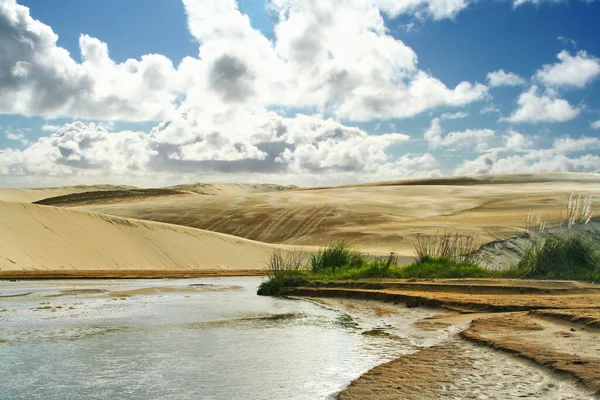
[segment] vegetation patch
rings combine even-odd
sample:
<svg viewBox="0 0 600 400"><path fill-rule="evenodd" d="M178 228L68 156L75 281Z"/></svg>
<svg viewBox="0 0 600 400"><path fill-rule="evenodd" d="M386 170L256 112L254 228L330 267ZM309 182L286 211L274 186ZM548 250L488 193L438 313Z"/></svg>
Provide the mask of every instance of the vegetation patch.
<svg viewBox="0 0 600 400"><path fill-rule="evenodd" d="M422 279L511 278L577 280L592 282L600 282L600 233L572 228L567 230L543 233L533 242L517 265L506 271L494 271L483 268L477 264L477 250L480 244L474 236L453 234L448 232L439 235L423 236L415 243L416 256L413 263L400 267L396 253L381 257L366 256L357 251L349 244L345 242L334 243L315 253L307 260L299 254L284 256L277 250L273 253L268 268L268 280L261 284L258 291L259 295L278 295L284 287L309 286L312 281L349 281L369 279Z"/></svg>
<svg viewBox="0 0 600 400"><path fill-rule="evenodd" d="M305 263L303 257L297 254L290 254L285 256L278 250L273 251L267 270L268 279L259 286L258 295L278 295L283 287L296 287L306 285L313 281L333 281L394 278L399 279L433 279L456 278L482 278L515 276L514 271L504 272L495 272L486 270L472 263L462 256L453 258L446 256L421 255L411 264L407 266L400 266L395 253L379 257L369 257L360 253L347 243L342 242L332 244L314 254Z"/></svg>
<svg viewBox="0 0 600 400"><path fill-rule="evenodd" d="M597 233L574 229L576 230L559 231L543 235L536 239L526 251L516 269L523 271L523 278L540 279L578 280L594 282L600 281L600 242Z"/></svg>

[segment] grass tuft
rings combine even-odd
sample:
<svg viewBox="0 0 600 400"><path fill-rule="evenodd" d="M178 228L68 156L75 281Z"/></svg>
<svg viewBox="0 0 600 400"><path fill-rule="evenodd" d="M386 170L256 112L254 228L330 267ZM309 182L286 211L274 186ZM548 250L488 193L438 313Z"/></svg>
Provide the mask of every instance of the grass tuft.
<svg viewBox="0 0 600 400"><path fill-rule="evenodd" d="M600 280L600 242L594 233L587 231L572 230L568 231L558 231L541 236L534 241L526 251L517 268L524 271L523 278L548 279L581 280L595 282Z"/></svg>
<svg viewBox="0 0 600 400"><path fill-rule="evenodd" d="M301 252L291 252L283 253L280 249L276 249L271 253L269 261L266 267L268 280L260 284L257 294L262 295L266 295L277 296L282 288L286 286L297 286L305 281L306 270L305 261L305 255Z"/></svg>
<svg viewBox="0 0 600 400"><path fill-rule="evenodd" d="M476 236L472 234L462 234L447 231L433 235L418 235L414 246L416 255L415 262L423 262L432 258L430 257L439 258L450 259L460 263L476 263L476 251L480 248L482 244Z"/></svg>
<svg viewBox="0 0 600 400"><path fill-rule="evenodd" d="M419 261L402 268L402 278L427 279L471 278L488 278L493 276L494 272L485 269L472 263L457 261L447 257L434 257L425 255Z"/></svg>
<svg viewBox="0 0 600 400"><path fill-rule="evenodd" d="M334 243L327 246L311 256L310 261L310 266L313 273L318 273L327 270L333 270L348 265L360 266L364 263L363 257L353 249L351 245L343 241L342 242Z"/></svg>

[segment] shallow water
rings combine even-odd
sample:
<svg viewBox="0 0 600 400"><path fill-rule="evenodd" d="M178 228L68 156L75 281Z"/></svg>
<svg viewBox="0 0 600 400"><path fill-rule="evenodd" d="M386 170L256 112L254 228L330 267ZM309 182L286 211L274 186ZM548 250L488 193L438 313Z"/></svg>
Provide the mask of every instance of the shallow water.
<svg viewBox="0 0 600 400"><path fill-rule="evenodd" d="M77 399L81 398L162 399L328 399L362 373L379 364L416 349L415 343L387 335L361 334L372 327L350 317L346 313L306 301L255 296L259 278L215 278L182 280L133 280L0 282L0 297L0 303L0 395L1 399ZM190 287L200 282L206 286Z"/></svg>

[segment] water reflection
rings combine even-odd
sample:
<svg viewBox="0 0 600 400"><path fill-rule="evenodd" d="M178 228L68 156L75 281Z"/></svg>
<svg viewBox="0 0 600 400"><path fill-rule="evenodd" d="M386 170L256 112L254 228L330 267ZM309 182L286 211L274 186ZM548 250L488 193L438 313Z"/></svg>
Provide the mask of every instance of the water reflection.
<svg viewBox="0 0 600 400"><path fill-rule="evenodd" d="M345 313L310 302L255 296L255 290L260 280L255 278L225 278L221 279L143 281L59 281L20 282L3 285L0 295L30 293L24 296L0 298L0 335L0 364L4 367L0 379L0 399L70 399L89 398L160 399L325 399L337 392L362 373L376 365L415 349L411 343L386 334L360 334L374 330Z"/></svg>

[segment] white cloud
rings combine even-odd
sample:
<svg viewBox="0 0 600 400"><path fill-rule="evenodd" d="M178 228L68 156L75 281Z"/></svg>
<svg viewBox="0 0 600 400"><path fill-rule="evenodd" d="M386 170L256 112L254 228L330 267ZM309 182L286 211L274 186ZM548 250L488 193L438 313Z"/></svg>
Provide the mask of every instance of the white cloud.
<svg viewBox="0 0 600 400"><path fill-rule="evenodd" d="M600 75L600 59L594 57L583 51L579 51L573 57L568 51L564 50L557 55L559 62L551 65L545 65L536 73L535 77L544 84L550 86L560 86L582 88Z"/></svg>
<svg viewBox="0 0 600 400"><path fill-rule="evenodd" d="M15 182L92 182L97 181L144 182L153 185L181 180L222 180L225 174L236 174L236 180L274 181L309 185L441 175L440 164L432 154L404 154L398 151L411 138L399 132L373 135L350 125L354 121L402 119L439 108L459 107L488 98L488 87L475 82L461 82L450 88L420 67L416 52L401 40L391 36L381 12L391 16L410 13L420 18L452 18L473 3L468 0L410 0L403 2L360 0L271 0L269 6L275 18L272 41L253 28L248 17L239 12L236 0L183 0L190 32L198 43L198 56L184 58L176 67L163 55L149 55L119 63L111 59L108 45L83 33L79 41L82 62L75 61L64 48L57 46L57 35L46 25L30 17L28 9L11 0L0 0L0 35L6 46L12 46L7 59L0 63L0 113L44 116L51 122L56 116L105 122L41 126L49 134L20 149L0 149L0 180L10 176ZM472 149L494 155L494 151L531 152L532 141L513 130L504 135L490 129L467 129L445 133L436 117L425 135L431 149ZM517 122L572 118L580 112L551 92L539 95L535 87L519 97L520 108L510 118ZM115 131L109 121L158 121L151 132ZM464 112L444 112L440 119L460 119L469 115ZM514 75L500 70L505 76L494 75L495 82L514 80ZM286 117L291 110L312 110L315 114Z"/></svg>
<svg viewBox="0 0 600 400"><path fill-rule="evenodd" d="M518 75L513 73L508 73L501 69L500 70L488 73L487 78L488 83L491 87L508 86L517 86L522 85L526 83L525 79Z"/></svg>
<svg viewBox="0 0 600 400"><path fill-rule="evenodd" d="M110 59L107 45L86 35L81 35L79 42L83 63L77 63L64 48L56 45L58 37L50 27L31 17L28 8L17 4L15 0L0 1L0 25L2 29L3 49L11 49L3 53L3 60L0 64L0 113L11 113L29 116L34 115L80 117L119 120L148 120L165 118L173 110L175 70L170 60L161 55L148 55L139 60L131 60L118 64Z"/></svg>
<svg viewBox="0 0 600 400"><path fill-rule="evenodd" d="M6 139L13 141L17 141L24 145L24 146L28 144L29 142L25 135L22 131L28 131L28 129L18 129L14 130L7 130L5 134Z"/></svg>
<svg viewBox="0 0 600 400"><path fill-rule="evenodd" d="M566 37L562 36L558 36L557 39L559 41L567 45L570 45L574 47L575 48L577 48L577 42L571 38ZM595 0L590 0L593 1Z"/></svg>
<svg viewBox="0 0 600 400"><path fill-rule="evenodd" d="M501 151L512 152L522 152L526 151L532 147L533 141L524 135L514 130L510 129L504 137L505 143Z"/></svg>
<svg viewBox="0 0 600 400"><path fill-rule="evenodd" d="M457 112L455 113L444 113L439 117L442 119L451 119L449 120L458 119L463 119L469 116L469 114L465 112Z"/></svg>
<svg viewBox="0 0 600 400"><path fill-rule="evenodd" d="M566 100L557 98L549 95L539 94L537 86L532 86L528 91L521 94L517 100L519 107L510 117L500 119L502 120L514 123L566 122L575 118L579 115L581 109L571 106Z"/></svg>
<svg viewBox="0 0 600 400"><path fill-rule="evenodd" d="M480 114L501 113L500 112L500 111L494 104L490 104L484 107L480 110Z"/></svg>
<svg viewBox="0 0 600 400"><path fill-rule="evenodd" d="M160 172L173 176L179 173L201 174L248 173L279 174L304 173L308 174L329 173L355 173L355 180L381 170L400 170L406 166L391 158L387 151L391 145L404 143L410 139L406 134L394 133L372 136L357 128L345 126L333 120L303 115L287 119L269 111L261 115L245 112L223 122L206 123L204 118L181 119L160 124L148 133L127 131L110 132L100 125L77 122L66 125L47 137L42 137L21 151L12 149L0 150L0 169L4 174L52 176L90 176L133 177ZM431 165L420 160L414 163Z"/></svg>
<svg viewBox="0 0 600 400"><path fill-rule="evenodd" d="M563 1L564 0L513 0L513 5L515 8L519 6L527 3L531 3L537 5L541 4L542 3L559 3Z"/></svg>
<svg viewBox="0 0 600 400"><path fill-rule="evenodd" d="M0 21L11 49L9 56L0 66L0 89L4 92L0 104L0 113L109 120L169 120L182 111L175 108L183 101L185 112L217 101L226 105L258 106L309 107L340 118L361 121L377 118L405 118L441 106L460 106L482 99L488 90L484 85L462 82L452 89L418 68L416 55L410 47L389 35L379 9L369 0L318 2L310 0L272 0L271 9L280 17L274 26L275 42L271 41L251 26L248 17L240 13L234 0L184 1L190 33L199 41L199 58L186 57L176 69L165 56L153 54L117 63L110 58L108 45L83 33L79 41L82 63L76 62L67 51L56 44L58 37L50 27L32 18L27 7L16 4L15 0L4 0L0 6Z"/></svg>
<svg viewBox="0 0 600 400"><path fill-rule="evenodd" d="M40 129L43 131L48 132L54 132L60 129L62 127L58 125L47 124L43 124Z"/></svg>
<svg viewBox="0 0 600 400"><path fill-rule="evenodd" d="M470 0L405 0L401 1L389 0L376 0L377 5L385 12L389 14L392 18L402 14L413 14L420 18L430 17L436 20L449 18L453 18L460 12L467 8L474 1Z"/></svg>
<svg viewBox="0 0 600 400"><path fill-rule="evenodd" d="M123 102L117 102L115 113L88 100L114 98L122 87L130 84L128 91L144 93L144 88L130 88L133 83L121 82L139 71L143 63L160 64L162 55L118 64L110 59L107 44L85 35L79 40L84 63L78 64L56 45L56 37L50 28L30 18L27 9L8 1L3 5L20 14L22 20L47 32L52 37L47 47L66 56L64 65L93 82L93 94L80 100L69 90L69 103L56 99L51 108L31 109L31 114L84 116L88 119L136 119L136 115L148 118L162 112L167 116L149 132L114 131L108 123L84 124L79 122L59 127L46 124L43 129L53 134L39 139L22 150L0 149L0 171L4 174L49 180L60 176L83 180L93 177L107 181L130 178L142 181L149 176L166 180L201 174L203 180L235 172L237 181L253 174L295 183L309 176L322 180L336 179L353 181L386 176L396 179L440 174L437 160L429 154L390 156L388 148L407 142L410 137L400 133L370 135L360 129L341 124L328 116L354 121L408 117L436 107L461 106L486 97L487 87L462 81L453 89L418 68L416 55L410 47L389 35L379 10L368 0L321 2L302 0L288 2L274 0L270 7L279 17L274 27L275 40L271 41L251 27L248 17L239 12L236 1L184 1L190 31L199 44L199 58L186 57L178 67L143 74L139 86L150 81L163 83L156 91L167 101L164 107L136 97L137 112L130 114ZM267 109L285 110L289 107L315 110L320 114L285 117ZM12 32L23 34L29 28L11 26ZM57 88L65 84L65 79L52 82ZM154 104L148 108L157 112L144 112L144 104ZM43 65L52 65L52 59L46 59ZM29 51L31 58L37 57L36 51ZM20 96L23 89L17 88L14 93Z"/></svg>
<svg viewBox="0 0 600 400"><path fill-rule="evenodd" d="M7 139L12 140L19 141L24 139L26 137L21 133L17 133L7 132L5 136L6 136Z"/></svg>
<svg viewBox="0 0 600 400"><path fill-rule="evenodd" d="M519 133L509 130L509 135L505 148L495 149L472 160L464 160L455 170L455 174L459 175L474 174L505 173L540 172L600 172L600 155L588 154L573 157L568 154L600 149L600 139L592 137L583 137L576 139L569 137L563 137L555 139L550 148L532 148L532 142Z"/></svg>
<svg viewBox="0 0 600 400"><path fill-rule="evenodd" d="M527 3L531 3L537 6L543 3L563 3L566 1L564 0L513 0L513 5L515 8L519 6ZM598 0L579 0L585 3L590 3Z"/></svg>
<svg viewBox="0 0 600 400"><path fill-rule="evenodd" d="M490 146L490 142L496 138L494 130L488 129L467 129L463 131L455 131L444 135L441 127L439 118L434 118L431 122L431 124L424 134L424 138L428 141L430 149L445 148L453 150L458 149L473 149L479 151L486 151Z"/></svg>
<svg viewBox="0 0 600 400"><path fill-rule="evenodd" d="M600 149L600 139L595 137L582 137L578 139L574 139L569 137L555 139L553 143L553 148L556 152L561 153L566 153L587 151L596 149Z"/></svg>
<svg viewBox="0 0 600 400"><path fill-rule="evenodd" d="M595 121L591 123L591 127L594 129L600 129L600 120L596 120L598 121Z"/></svg>
<svg viewBox="0 0 600 400"><path fill-rule="evenodd" d="M587 155L571 158L563 154L553 152L541 151L528 153L523 155L513 155L502 157L496 152L482 155L473 160L464 161L460 166L455 169L455 175L485 174L550 172L580 172L595 173L600 172L600 156L592 155Z"/></svg>

